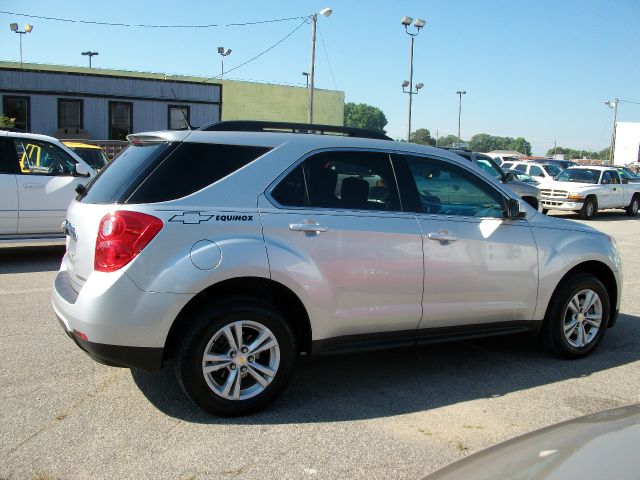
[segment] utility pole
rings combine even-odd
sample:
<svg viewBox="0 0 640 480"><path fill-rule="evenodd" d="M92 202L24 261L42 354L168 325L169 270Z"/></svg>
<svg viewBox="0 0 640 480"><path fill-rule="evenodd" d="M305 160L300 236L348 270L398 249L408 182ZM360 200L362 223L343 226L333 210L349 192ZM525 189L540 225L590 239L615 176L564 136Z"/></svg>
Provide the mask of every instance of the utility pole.
<svg viewBox="0 0 640 480"><path fill-rule="evenodd" d="M456 94L458 94L459 98L459 105L458 126L458 144L462 143L461 142L461 99L462 95L466 94L466 91L457 91Z"/></svg>
<svg viewBox="0 0 640 480"><path fill-rule="evenodd" d="M315 63L315 57L316 35L318 14L328 17L332 14L332 8L324 8L319 12L315 13L311 16L312 26L311 51L310 69L308 76L308 88L309 92L308 97L308 123L313 124L313 107L314 85Z"/></svg>
<svg viewBox="0 0 640 480"><path fill-rule="evenodd" d="M617 97L612 101L606 101L605 104L607 106L614 109L614 115L612 133L610 146L609 159L609 164L613 166L614 160L614 154L616 139L616 134L617 112L618 104L620 101Z"/></svg>

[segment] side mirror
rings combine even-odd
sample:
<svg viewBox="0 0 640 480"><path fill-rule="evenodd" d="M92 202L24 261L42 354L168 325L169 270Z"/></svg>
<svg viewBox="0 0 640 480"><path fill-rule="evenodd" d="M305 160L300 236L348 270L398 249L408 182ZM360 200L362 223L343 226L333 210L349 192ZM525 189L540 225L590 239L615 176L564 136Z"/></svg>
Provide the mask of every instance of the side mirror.
<svg viewBox="0 0 640 480"><path fill-rule="evenodd" d="M512 219L522 219L526 218L526 211L522 211L520 207L520 201L518 200L509 198L508 203L508 207L507 218Z"/></svg>
<svg viewBox="0 0 640 480"><path fill-rule="evenodd" d="M514 174L510 171L509 171L505 173L505 177L506 181L514 181Z"/></svg>
<svg viewBox="0 0 640 480"><path fill-rule="evenodd" d="M75 172L77 176L88 177L90 176L90 173L88 169L84 164L78 163L76 164L75 165Z"/></svg>

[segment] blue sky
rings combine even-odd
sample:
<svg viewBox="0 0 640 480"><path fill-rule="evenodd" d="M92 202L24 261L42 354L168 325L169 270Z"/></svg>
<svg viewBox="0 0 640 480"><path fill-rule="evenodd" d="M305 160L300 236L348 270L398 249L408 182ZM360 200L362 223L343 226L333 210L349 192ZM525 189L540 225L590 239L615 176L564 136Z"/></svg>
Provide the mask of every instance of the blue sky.
<svg viewBox="0 0 640 480"><path fill-rule="evenodd" d="M457 133L457 90L467 90L462 107L462 137L467 139L477 133L528 138L535 153L543 153L556 142L562 146L598 150L608 146L613 112L602 103L615 97L640 102L640 0L542 0L527 2L513 0L367 1L197 1L170 2L166 0L89 2L73 1L0 0L0 10L29 14L120 23L171 24L220 24L305 16L328 6L334 10L331 18L320 17L316 60L316 87L345 91L346 101L369 103L382 109L390 122L386 128L393 137L405 137L407 124L407 98L399 84L408 77L409 39L399 22L403 15L426 18L427 25L415 42L414 81L426 84L414 101L412 129L428 128L434 136ZM7 26L0 40L0 60L19 60L18 38L8 29L9 22L32 23L35 30L24 39L24 62L85 66L88 60L79 53L87 49L101 52L94 60L95 67L208 76L220 74L220 58L215 49L220 45L234 50L225 63L225 71L235 67L284 37L301 23L301 19L251 26L199 29L158 29L114 27L65 23L0 13L0 18ZM309 69L310 25L305 24L280 45L257 60L229 74L228 78L303 85L301 72ZM620 103L618 121L640 121L640 105Z"/></svg>

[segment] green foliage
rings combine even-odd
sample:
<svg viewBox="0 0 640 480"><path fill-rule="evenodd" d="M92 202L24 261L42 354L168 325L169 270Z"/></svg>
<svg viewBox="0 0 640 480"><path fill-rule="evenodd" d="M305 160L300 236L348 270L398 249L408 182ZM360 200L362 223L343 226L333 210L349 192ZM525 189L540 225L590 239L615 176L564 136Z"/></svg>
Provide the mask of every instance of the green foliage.
<svg viewBox="0 0 640 480"><path fill-rule="evenodd" d="M592 159L607 160L609 155L609 148L606 148L599 152L592 151L580 150L570 148L562 147L555 147L557 148L552 148L547 151L546 156L552 157L555 154L563 154L565 157L565 159L576 159L585 158Z"/></svg>
<svg viewBox="0 0 640 480"><path fill-rule="evenodd" d="M350 102L345 104L344 113L344 125L348 127L352 127L379 130L383 131L388 122L384 114L379 108L365 104L358 104Z"/></svg>
<svg viewBox="0 0 640 480"><path fill-rule="evenodd" d="M437 146L442 147L449 147L453 146L454 143L458 143L458 140L456 135L447 135L445 136L440 136L437 141ZM464 142L464 139L460 141Z"/></svg>
<svg viewBox="0 0 640 480"><path fill-rule="evenodd" d="M531 145L525 138L521 137L514 138L508 137L500 137L482 133L473 136L469 142L471 150L481 152L489 152L495 150L514 150L527 155L531 155Z"/></svg>
<svg viewBox="0 0 640 480"><path fill-rule="evenodd" d="M429 129L421 128L411 133L411 142L418 144L425 145L435 146L436 140L432 138Z"/></svg>
<svg viewBox="0 0 640 480"><path fill-rule="evenodd" d="M15 118L10 118L6 116L2 115L0 115L0 127L12 127L14 126Z"/></svg>

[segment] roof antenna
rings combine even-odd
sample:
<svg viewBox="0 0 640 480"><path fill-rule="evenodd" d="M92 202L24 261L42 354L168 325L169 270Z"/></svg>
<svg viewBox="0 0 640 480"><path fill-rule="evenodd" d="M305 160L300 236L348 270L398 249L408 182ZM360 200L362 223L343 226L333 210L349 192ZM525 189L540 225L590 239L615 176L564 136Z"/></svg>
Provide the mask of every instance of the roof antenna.
<svg viewBox="0 0 640 480"><path fill-rule="evenodd" d="M192 131L192 127L191 127L184 111L184 110L181 105L178 105L178 108L179 107L186 125L189 131ZM171 88L171 91L173 95L177 102L179 102L179 101L175 93L173 88Z"/></svg>

